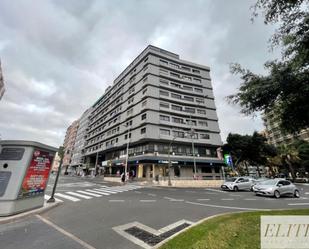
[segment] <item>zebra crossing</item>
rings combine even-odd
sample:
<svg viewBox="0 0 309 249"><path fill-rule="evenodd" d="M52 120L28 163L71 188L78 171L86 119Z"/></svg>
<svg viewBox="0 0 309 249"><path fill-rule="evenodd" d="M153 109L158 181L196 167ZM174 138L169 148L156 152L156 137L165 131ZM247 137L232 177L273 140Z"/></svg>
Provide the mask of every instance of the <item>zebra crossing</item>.
<svg viewBox="0 0 309 249"><path fill-rule="evenodd" d="M77 202L83 200L88 200L93 198L97 198L105 196L108 196L128 191L142 188L142 186L134 185L126 185L124 186L117 186L113 187L103 186L98 187L72 191L63 192L59 193L55 193L55 199L60 202L67 201ZM45 194L44 198L47 200L51 197L49 195Z"/></svg>

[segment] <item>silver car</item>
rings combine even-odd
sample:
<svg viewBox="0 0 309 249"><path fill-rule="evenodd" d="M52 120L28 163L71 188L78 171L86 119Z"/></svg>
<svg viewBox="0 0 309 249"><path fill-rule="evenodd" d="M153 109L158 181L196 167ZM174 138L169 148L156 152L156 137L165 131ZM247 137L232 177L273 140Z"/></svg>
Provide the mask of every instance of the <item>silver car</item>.
<svg viewBox="0 0 309 249"><path fill-rule="evenodd" d="M243 190L250 190L253 184L253 181L247 177L234 177L228 179L221 185L221 189L224 190L230 190L234 191Z"/></svg>
<svg viewBox="0 0 309 249"><path fill-rule="evenodd" d="M286 195L290 195L295 197L299 199L300 195L299 191L295 185L289 181L284 179L272 179L270 180L265 181L253 186L253 190L257 196L258 195L273 196L276 198L280 198L280 196Z"/></svg>

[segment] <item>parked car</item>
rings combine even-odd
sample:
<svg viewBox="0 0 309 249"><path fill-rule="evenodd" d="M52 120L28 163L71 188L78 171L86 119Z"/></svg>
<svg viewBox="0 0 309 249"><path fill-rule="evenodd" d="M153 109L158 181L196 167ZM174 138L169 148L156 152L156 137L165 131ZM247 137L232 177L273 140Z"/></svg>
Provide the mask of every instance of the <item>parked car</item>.
<svg viewBox="0 0 309 249"><path fill-rule="evenodd" d="M227 179L221 186L221 189L224 190L230 190L234 191L245 190L250 190L252 185L253 185L253 180L247 177L235 177Z"/></svg>
<svg viewBox="0 0 309 249"><path fill-rule="evenodd" d="M295 196L293 197L299 198L300 196L299 190L297 188L294 184L287 180L283 179L272 179L265 181L253 186L253 190L257 196L258 195L273 196L276 198L280 198L281 196L288 195Z"/></svg>
<svg viewBox="0 0 309 249"><path fill-rule="evenodd" d="M253 191L253 187L256 185L260 184L262 182L269 180L269 178L261 177L262 178L257 178L253 180L253 183L250 190Z"/></svg>

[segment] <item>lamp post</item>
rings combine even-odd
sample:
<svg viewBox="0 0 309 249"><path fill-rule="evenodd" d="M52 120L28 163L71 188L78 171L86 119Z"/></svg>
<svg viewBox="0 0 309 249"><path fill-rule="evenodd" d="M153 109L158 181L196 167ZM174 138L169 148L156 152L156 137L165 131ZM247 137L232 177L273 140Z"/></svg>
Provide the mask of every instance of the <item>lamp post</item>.
<svg viewBox="0 0 309 249"><path fill-rule="evenodd" d="M167 148L169 148L168 155L168 186L171 186L172 185L171 182L170 174L171 164L170 154L171 150L171 146L174 141L176 138L177 137L173 137L172 141L169 143L169 147Z"/></svg>
<svg viewBox="0 0 309 249"><path fill-rule="evenodd" d="M130 127L129 125L125 125L125 127L129 127L127 133L127 137L128 141L127 139L126 154L125 169L125 181L127 181L127 171L128 165L129 149L129 143L130 139L129 137L130 131Z"/></svg>

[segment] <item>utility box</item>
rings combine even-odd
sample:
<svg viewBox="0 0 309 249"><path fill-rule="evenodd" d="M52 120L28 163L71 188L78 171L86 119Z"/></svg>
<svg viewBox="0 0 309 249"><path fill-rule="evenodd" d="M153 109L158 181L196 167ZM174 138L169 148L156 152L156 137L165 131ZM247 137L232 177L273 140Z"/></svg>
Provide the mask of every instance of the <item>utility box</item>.
<svg viewBox="0 0 309 249"><path fill-rule="evenodd" d="M38 142L17 140L0 140L0 216L7 216L44 206L44 193L47 185L52 164L57 148L51 147Z"/></svg>

